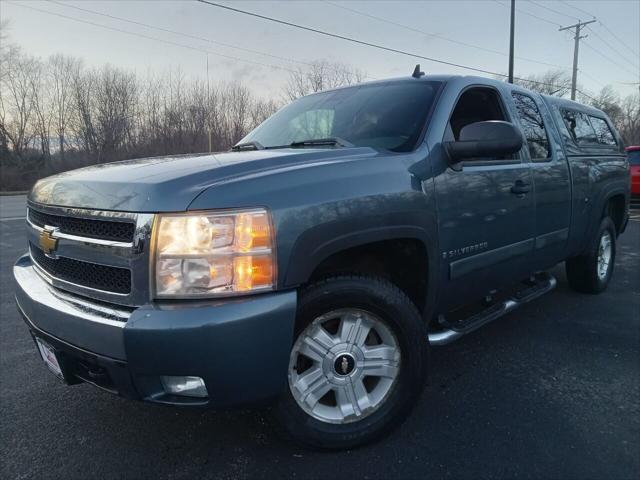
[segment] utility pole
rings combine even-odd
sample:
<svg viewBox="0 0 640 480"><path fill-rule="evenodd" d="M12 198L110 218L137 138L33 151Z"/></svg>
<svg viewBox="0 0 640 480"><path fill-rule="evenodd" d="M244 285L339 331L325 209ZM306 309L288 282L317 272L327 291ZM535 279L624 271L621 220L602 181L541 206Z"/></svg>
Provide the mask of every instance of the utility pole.
<svg viewBox="0 0 640 480"><path fill-rule="evenodd" d="M514 69L514 41L515 19L515 0L511 0L510 25L510 40L509 59L509 63L508 82L512 84L513 83Z"/></svg>
<svg viewBox="0 0 640 480"><path fill-rule="evenodd" d="M210 153L212 150L212 143L210 123L210 119L209 117L211 104L210 103L210 92L209 69L209 62L208 53L206 53L206 78L207 98L206 102L207 116L206 114L207 122L208 152Z"/></svg>
<svg viewBox="0 0 640 480"><path fill-rule="evenodd" d="M580 39L588 37L586 36L588 35L580 36L581 28L589 24L596 22L595 18L591 20L586 22L580 21L576 24L560 28L559 31L567 30L575 28L574 43L573 73L572 76L571 100L575 100L577 77L578 63L579 43Z"/></svg>

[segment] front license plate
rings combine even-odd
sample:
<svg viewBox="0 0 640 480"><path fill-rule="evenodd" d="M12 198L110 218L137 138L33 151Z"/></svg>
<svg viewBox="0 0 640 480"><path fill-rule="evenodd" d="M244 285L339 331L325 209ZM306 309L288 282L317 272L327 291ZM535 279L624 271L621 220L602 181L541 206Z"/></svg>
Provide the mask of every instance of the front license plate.
<svg viewBox="0 0 640 480"><path fill-rule="evenodd" d="M64 376L54 349L44 341L36 337L36 342L40 353L45 363L50 370L57 376L61 379L64 379Z"/></svg>

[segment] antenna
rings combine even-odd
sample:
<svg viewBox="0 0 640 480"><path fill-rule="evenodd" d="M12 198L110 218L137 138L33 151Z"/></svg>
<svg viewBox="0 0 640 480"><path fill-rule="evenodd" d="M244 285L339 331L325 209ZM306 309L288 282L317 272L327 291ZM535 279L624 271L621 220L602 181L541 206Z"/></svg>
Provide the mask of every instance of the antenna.
<svg viewBox="0 0 640 480"><path fill-rule="evenodd" d="M425 73L420 70L420 64L417 64L412 74L412 77L415 78L419 78L425 75Z"/></svg>

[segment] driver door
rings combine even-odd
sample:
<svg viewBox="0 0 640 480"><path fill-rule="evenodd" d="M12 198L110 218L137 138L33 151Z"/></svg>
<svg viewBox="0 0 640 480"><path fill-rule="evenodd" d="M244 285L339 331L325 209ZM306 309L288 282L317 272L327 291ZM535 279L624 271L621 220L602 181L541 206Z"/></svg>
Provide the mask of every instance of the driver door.
<svg viewBox="0 0 640 480"><path fill-rule="evenodd" d="M518 154L500 158L476 158L463 161L455 169L450 167L435 177L435 188L437 201L441 259L448 286L443 293L445 304L451 308L468 302L470 296L483 296L493 289L528 276L528 257L534 250L535 207L532 177L529 165ZM468 87L462 92L451 114L443 141L457 140L462 127L475 122L490 120L512 121L499 92L491 87Z"/></svg>

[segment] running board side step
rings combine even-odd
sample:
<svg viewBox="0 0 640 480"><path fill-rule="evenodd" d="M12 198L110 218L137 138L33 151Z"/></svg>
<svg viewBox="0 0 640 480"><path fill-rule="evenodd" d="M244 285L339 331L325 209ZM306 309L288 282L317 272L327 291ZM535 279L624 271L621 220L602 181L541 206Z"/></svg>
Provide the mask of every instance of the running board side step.
<svg viewBox="0 0 640 480"><path fill-rule="evenodd" d="M433 346L447 345L464 336L516 309L520 306L537 298L554 289L557 283L556 278L547 273L540 273L535 275L525 288L517 292L509 298L499 303L494 304L482 311L453 324L446 322L443 323L448 326L443 330L428 333L428 342Z"/></svg>

